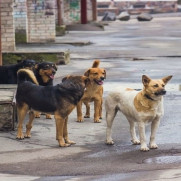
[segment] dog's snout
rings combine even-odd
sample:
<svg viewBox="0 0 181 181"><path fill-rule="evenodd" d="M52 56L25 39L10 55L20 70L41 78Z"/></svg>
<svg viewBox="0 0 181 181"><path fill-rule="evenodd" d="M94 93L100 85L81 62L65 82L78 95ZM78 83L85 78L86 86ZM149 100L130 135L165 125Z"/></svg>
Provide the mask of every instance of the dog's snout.
<svg viewBox="0 0 181 181"><path fill-rule="evenodd" d="M106 79L104 77L100 77L101 81L102 80Z"/></svg>
<svg viewBox="0 0 181 181"><path fill-rule="evenodd" d="M162 95L165 95L166 94L166 90L162 90Z"/></svg>
<svg viewBox="0 0 181 181"><path fill-rule="evenodd" d="M154 94L158 96L161 95L165 95L166 94L166 90L163 89L163 90L157 92Z"/></svg>

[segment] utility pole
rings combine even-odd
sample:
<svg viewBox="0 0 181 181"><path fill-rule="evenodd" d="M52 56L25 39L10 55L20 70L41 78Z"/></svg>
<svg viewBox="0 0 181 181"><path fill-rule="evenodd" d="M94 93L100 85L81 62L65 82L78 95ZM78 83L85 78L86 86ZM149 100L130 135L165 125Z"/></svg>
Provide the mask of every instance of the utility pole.
<svg viewBox="0 0 181 181"><path fill-rule="evenodd" d="M87 0L81 0L81 24L87 24Z"/></svg>
<svg viewBox="0 0 181 181"><path fill-rule="evenodd" d="M61 4L62 6L62 0L57 0L58 16L58 25L61 26L62 24L62 13L61 12L62 8Z"/></svg>
<svg viewBox="0 0 181 181"><path fill-rule="evenodd" d="M92 0L92 11L93 17L93 21L96 21L97 19L97 0Z"/></svg>

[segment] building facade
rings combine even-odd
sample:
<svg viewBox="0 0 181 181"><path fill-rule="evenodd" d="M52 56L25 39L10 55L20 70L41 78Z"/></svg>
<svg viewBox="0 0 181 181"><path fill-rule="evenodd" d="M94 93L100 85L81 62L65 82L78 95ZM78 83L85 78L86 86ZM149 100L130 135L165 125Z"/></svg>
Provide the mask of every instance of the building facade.
<svg viewBox="0 0 181 181"><path fill-rule="evenodd" d="M1 0L1 32L2 52L10 52L15 50L15 33L20 33L25 35L27 43L40 43L51 42L55 41L56 33L56 24L61 25L61 24L66 25L74 24L79 23L85 24L96 20L97 13L96 12L96 0Z"/></svg>

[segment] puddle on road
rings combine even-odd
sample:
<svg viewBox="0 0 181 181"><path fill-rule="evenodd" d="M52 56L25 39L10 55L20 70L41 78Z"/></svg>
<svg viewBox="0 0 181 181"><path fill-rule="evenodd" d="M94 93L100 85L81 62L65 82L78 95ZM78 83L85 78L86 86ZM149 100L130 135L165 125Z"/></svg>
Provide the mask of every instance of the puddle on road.
<svg viewBox="0 0 181 181"><path fill-rule="evenodd" d="M162 156L158 157L150 158L143 160L143 163L150 164L154 164L152 163L159 164L166 164L177 163L181 163L181 156Z"/></svg>

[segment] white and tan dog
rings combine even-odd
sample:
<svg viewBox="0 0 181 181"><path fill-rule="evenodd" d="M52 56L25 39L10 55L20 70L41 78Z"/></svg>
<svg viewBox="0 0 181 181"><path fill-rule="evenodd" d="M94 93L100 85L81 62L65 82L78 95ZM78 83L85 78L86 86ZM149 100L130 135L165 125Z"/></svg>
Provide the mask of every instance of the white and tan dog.
<svg viewBox="0 0 181 181"><path fill-rule="evenodd" d="M143 90L139 91L129 88L122 90L118 92L110 92L105 101L107 128L106 134L107 138L106 143L112 145L114 143L111 137L111 133L113 121L117 113L117 111L121 111L126 117L130 125L130 132L132 140L131 140L133 144L138 145L136 144L141 144L141 151L150 151L146 143L145 128L145 124L151 122L151 132L150 141L149 145L151 149L159 148L155 142L155 138L156 132L160 122L160 119L164 112L163 105L163 97L166 93L165 86L172 76L168 76L158 80L151 80L148 76L144 75L142 76ZM135 130L135 123L137 123L139 132L140 140L137 138Z"/></svg>

